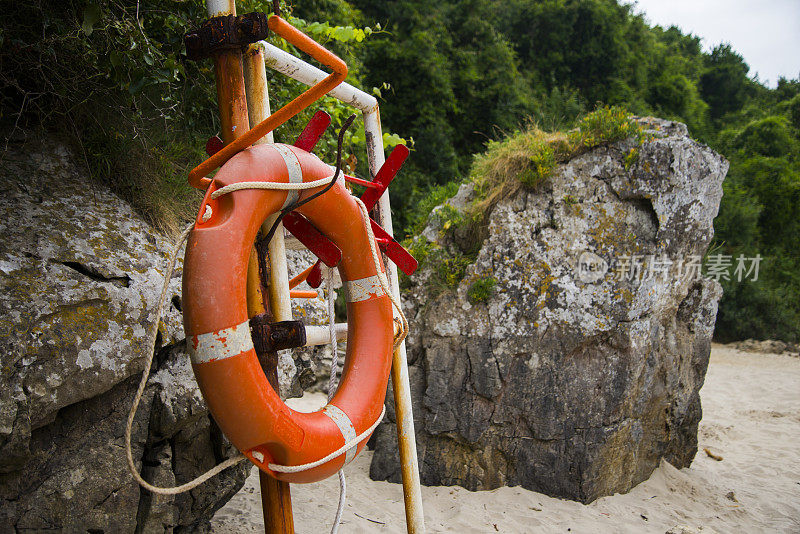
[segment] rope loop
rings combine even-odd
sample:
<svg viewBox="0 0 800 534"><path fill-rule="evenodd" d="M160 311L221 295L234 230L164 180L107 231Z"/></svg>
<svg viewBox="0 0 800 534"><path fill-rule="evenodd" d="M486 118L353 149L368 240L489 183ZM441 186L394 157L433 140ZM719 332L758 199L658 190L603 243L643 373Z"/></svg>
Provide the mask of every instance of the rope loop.
<svg viewBox="0 0 800 534"><path fill-rule="evenodd" d="M271 463L267 465L272 471L283 473L295 473L309 470L324 464L344 454L350 449L365 439L374 431L384 418L386 409L384 404L381 414L371 426L363 432L347 442L343 446L324 457L318 460L304 464L289 466Z"/></svg>

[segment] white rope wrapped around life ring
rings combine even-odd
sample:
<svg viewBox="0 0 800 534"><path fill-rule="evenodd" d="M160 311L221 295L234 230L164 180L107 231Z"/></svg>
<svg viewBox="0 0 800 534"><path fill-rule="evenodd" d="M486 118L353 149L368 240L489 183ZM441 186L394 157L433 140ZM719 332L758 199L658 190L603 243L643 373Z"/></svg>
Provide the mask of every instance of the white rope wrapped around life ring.
<svg viewBox="0 0 800 534"><path fill-rule="evenodd" d="M147 343L149 350L142 376L128 416L125 432L125 442L126 456L129 470L139 485L153 493L163 495L173 495L189 491L228 468L246 459L245 455L239 454L226 460L194 479L182 485L173 487L161 487L155 486L144 480L135 465L131 445L132 427L152 366L159 323L164 309L168 288L180 250L194 227L193 222L182 233L170 256L164 276L164 283L156 311L156 317L148 332ZM397 311L401 322L401 329L394 342L395 349L405 338L408 332L408 323L399 303L392 294L385 274L380 268L380 262L367 209L361 200L354 197L360 211L366 229L371 254L381 286ZM298 190L311 189L329 184L333 181L334 175L326 178L305 183L245 182L238 182L221 188L210 195L212 199L237 191L247 189L276 190ZM269 468L275 472L294 473L312 469L342 455L362 441L377 428L385 414L385 405L380 416L368 429L346 443L340 448L321 459L310 463L293 466L284 466L270 463Z"/></svg>

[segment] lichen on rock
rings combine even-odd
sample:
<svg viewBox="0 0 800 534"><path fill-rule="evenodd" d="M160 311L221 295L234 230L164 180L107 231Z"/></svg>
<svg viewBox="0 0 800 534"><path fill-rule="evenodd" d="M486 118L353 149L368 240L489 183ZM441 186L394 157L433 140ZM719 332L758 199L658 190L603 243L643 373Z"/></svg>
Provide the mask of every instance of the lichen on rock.
<svg viewBox="0 0 800 534"><path fill-rule="evenodd" d="M680 272L689 259L703 256L711 240L728 162L688 136L685 125L649 118L640 120L650 135L641 146L633 138L597 147L557 167L534 189L521 188L495 206L485 219L487 231L476 257L454 290L430 292L429 281L436 265L426 264L412 280L403 300L413 327L408 343L422 483L433 485L459 485L475 490L513 484L586 503L606 494L626 491L649 476L662 457L679 467L690 464L696 450L700 406L698 392L705 376L720 289L718 283ZM400 481L390 395L387 422L376 431L371 477ZM439 232L435 215L423 235L443 249L458 247L458 232ZM497 282L485 299L470 302L469 293L476 281L491 278ZM624 263L637 260L639 267L620 277ZM645 276L655 260L663 268L658 276ZM627 157L635 146L639 152L635 162Z"/></svg>
<svg viewBox="0 0 800 534"><path fill-rule="evenodd" d="M128 204L88 178L72 152L60 143L49 140L37 145L10 146L0 164L3 177L0 203L0 352L0 531L188 532L201 525L241 487L252 466L243 462L188 493L177 496L155 496L139 488L128 471L124 449L125 423L147 354L146 333L156 319L156 307L164 280L166 260L174 245L145 222ZM166 308L160 320L154 365L133 428L133 455L144 477L156 485L177 485L191 480L235 452L211 418L194 379L183 339L180 286L182 270L180 261L170 281ZM302 381L314 382L314 355L306 351L299 355L282 354L280 370L281 395L298 395ZM324 322L325 306L321 300L310 300L295 308L297 316ZM307 254L291 253L291 267L295 273L311 261Z"/></svg>

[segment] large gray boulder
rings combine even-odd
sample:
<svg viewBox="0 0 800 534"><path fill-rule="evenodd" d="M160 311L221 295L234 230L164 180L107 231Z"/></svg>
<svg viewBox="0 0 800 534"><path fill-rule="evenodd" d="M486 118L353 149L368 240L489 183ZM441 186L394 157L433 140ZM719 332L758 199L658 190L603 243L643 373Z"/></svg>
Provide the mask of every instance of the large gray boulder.
<svg viewBox="0 0 800 534"><path fill-rule="evenodd" d="M644 121L657 137L640 148L638 161L626 169L625 159L634 145L632 139L592 150L561 166L535 191L522 190L497 205L488 217L488 232L475 261L455 290L435 291L431 281L436 265L425 265L405 294L406 309L413 328L408 344L421 477L426 485L460 485L473 490L513 485L584 502L629 489L647 478L663 457L677 467L688 466L696 452L701 408L698 394L706 372L720 289L715 281L679 273L679 264L704 255L712 236L728 162L688 136L685 125L650 119ZM391 394L387 419L376 432L371 477L400 481ZM445 232L435 210L423 235L448 251L458 246L459 232ZM483 299L468 298L476 281L496 279L496 287ZM672 264L664 275L647 276L649 258ZM470 186L465 186L449 204L458 210L471 195ZM648 266L637 270L624 267L638 262Z"/></svg>
<svg viewBox="0 0 800 534"><path fill-rule="evenodd" d="M157 317L155 308L164 278L164 267L172 243L155 232L127 204L101 186L89 182L69 150L58 143L9 147L0 164L0 236L0 356L0 531L37 532L47 530L71 532L186 532L207 521L242 485L251 467L243 462L188 493L171 497L155 496L139 488L128 472L124 450L124 424L150 347L145 344L146 331ZM134 425L133 449L138 468L156 485L176 485L190 480L234 453L209 415L195 382L184 346L180 305L180 263L170 283L169 304L161 320L154 367ZM307 352L296 359L284 352L278 365L283 396L300 393L301 382L314 382L314 360ZM324 303L310 300L297 312L311 319L324 317ZM311 261L302 255L293 256L292 265Z"/></svg>
<svg viewBox="0 0 800 534"><path fill-rule="evenodd" d="M51 423L62 408L101 394L141 370L148 349L144 342L146 328L155 320L155 307L163 281L162 271L170 243L156 234L131 208L109 192L90 184L73 164L68 150L62 145L46 148L10 152L3 159L0 205L0 232L3 236L0 252L0 349L3 355L0 396L0 472L21 468L31 456L29 442L33 431ZM179 277L175 278L174 300L163 319L162 344L183 339L180 315L177 310Z"/></svg>

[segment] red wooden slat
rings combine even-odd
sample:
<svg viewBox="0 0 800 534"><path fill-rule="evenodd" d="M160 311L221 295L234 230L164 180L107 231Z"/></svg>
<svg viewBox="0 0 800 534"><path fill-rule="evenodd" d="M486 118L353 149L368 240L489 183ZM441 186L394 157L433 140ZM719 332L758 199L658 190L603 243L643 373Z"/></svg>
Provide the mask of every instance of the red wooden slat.
<svg viewBox="0 0 800 534"><path fill-rule="evenodd" d="M397 145L386 160L374 178L373 183L378 184L380 187L367 189L361 197L367 209L370 210L374 207L378 200L389 185L405 161L409 154L409 149L404 145Z"/></svg>
<svg viewBox="0 0 800 534"><path fill-rule="evenodd" d="M304 129L293 145L306 151L311 152L331 122L331 118L329 114L319 109L315 114Z"/></svg>
<svg viewBox="0 0 800 534"><path fill-rule="evenodd" d="M372 229L380 248L386 255L390 259L396 264L399 269L407 275L413 274L418 266L417 260L404 248L398 243L381 227L377 224L374 220L370 219Z"/></svg>
<svg viewBox="0 0 800 534"><path fill-rule="evenodd" d="M284 226L307 248L328 266L335 267L340 262L342 254L341 250L331 241L318 230L303 216L295 212L290 212L284 216L283 221Z"/></svg>
<svg viewBox="0 0 800 534"><path fill-rule="evenodd" d="M317 288L321 285L322 281L322 275L321 262L317 261L310 271L306 281L311 288Z"/></svg>

